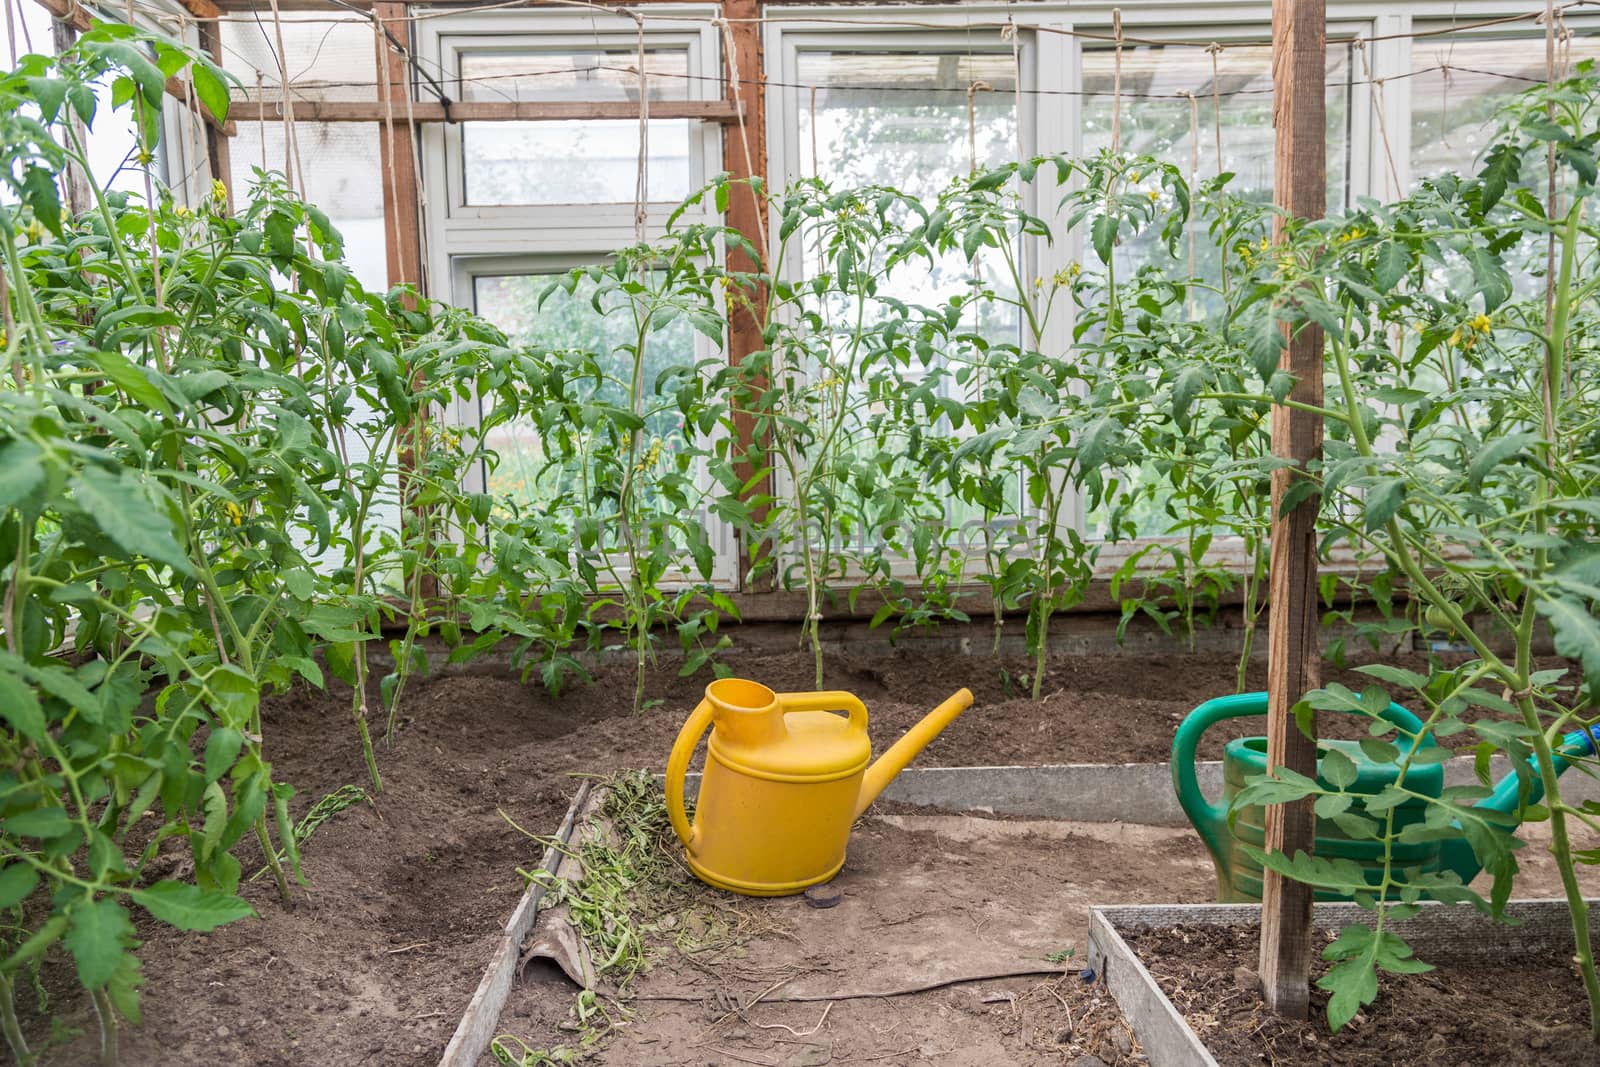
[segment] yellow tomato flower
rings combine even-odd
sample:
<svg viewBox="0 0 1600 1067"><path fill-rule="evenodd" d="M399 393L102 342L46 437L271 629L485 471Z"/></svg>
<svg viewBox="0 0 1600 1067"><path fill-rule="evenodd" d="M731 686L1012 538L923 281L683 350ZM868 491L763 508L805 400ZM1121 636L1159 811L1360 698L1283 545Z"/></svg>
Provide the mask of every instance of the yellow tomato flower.
<svg viewBox="0 0 1600 1067"><path fill-rule="evenodd" d="M1492 320L1490 316L1484 313L1480 313L1471 320L1469 324L1473 332L1482 333L1488 333L1492 326Z"/></svg>
<svg viewBox="0 0 1600 1067"><path fill-rule="evenodd" d="M242 525L244 517L243 509L237 504L231 501L225 501L223 506L226 515L230 523L236 527Z"/></svg>

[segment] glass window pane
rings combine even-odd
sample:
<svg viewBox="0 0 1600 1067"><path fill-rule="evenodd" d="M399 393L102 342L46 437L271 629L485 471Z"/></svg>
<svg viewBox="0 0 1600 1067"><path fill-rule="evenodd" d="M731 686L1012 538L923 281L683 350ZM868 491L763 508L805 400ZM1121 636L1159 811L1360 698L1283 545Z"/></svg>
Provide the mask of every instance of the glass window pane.
<svg viewBox="0 0 1600 1067"><path fill-rule="evenodd" d="M290 85L296 99L364 101L374 99L377 74L376 44L371 23L365 17L339 13L331 7L326 11L283 11L280 17ZM238 14L220 19L220 38L223 52L222 65L243 84L233 90L236 98L257 98L257 74L260 74L260 99L270 101L282 98L276 30L270 18Z"/></svg>
<svg viewBox="0 0 1600 1067"><path fill-rule="evenodd" d="M798 82L818 90L799 94L797 123L800 157L795 166L801 177L815 177L837 189L874 185L891 186L929 205L954 180L972 170L1014 161L1020 152L1015 61L1009 48L1002 52L800 51L797 57ZM877 277L874 299L887 298L915 306L937 306L982 284L1012 294L1016 288L1001 252L985 249L974 261L948 254L930 264L920 260ZM863 490L852 482L841 485L841 548L867 553L882 532L880 514L889 500L876 498L879 486ZM969 326L988 339L1018 342L1021 332L1020 316L1012 303L983 301L970 304ZM846 437L909 444L908 429L869 429L883 414L865 399L870 386L862 385L852 408L859 423ZM983 519L981 512L950 502L940 524L954 529ZM915 361L893 372L910 380L954 369L937 364L926 371ZM915 456L883 473L885 480L918 477ZM958 396L979 383L964 387L943 373L936 386L941 394ZM955 432L941 416L938 432L964 438L973 432L970 424ZM889 314L887 306L870 302L865 315L870 321ZM818 250L808 249L807 271L821 270ZM849 322L842 294L833 321ZM968 89L979 83L969 115ZM1021 245L1011 249L1020 270ZM966 531L980 545L982 531ZM894 535L904 540L910 533L902 528Z"/></svg>
<svg viewBox="0 0 1600 1067"><path fill-rule="evenodd" d="M1545 38L1526 36L1517 38L1418 41L1413 48L1413 71L1411 173L1413 187L1447 172L1472 175L1480 169L1483 152L1495 138L1504 117L1503 108L1513 97L1546 80ZM1536 234L1527 234L1505 254L1515 296L1523 300L1544 291L1547 243ZM1530 189L1543 201L1548 174L1542 153L1528 156L1518 184ZM1571 42L1570 61L1600 57L1600 39L1579 36ZM1432 268L1456 276L1449 281L1459 285L1470 273L1470 266L1460 262Z"/></svg>
<svg viewBox="0 0 1600 1067"><path fill-rule="evenodd" d="M1120 143L1128 154L1150 155L1189 170L1199 138L1198 178L1204 180L1226 170L1236 175L1230 187L1236 194L1269 203L1273 195L1274 169L1273 89L1270 46L1228 46L1214 58L1205 49L1191 46L1145 45L1122 49ZM1338 44L1328 47L1326 100L1328 211L1342 211L1349 201L1350 45ZM1116 80L1116 52L1111 49L1086 49L1083 54L1083 149L1086 157L1110 147ZM1118 269L1132 269L1155 260L1155 233L1119 245ZM1222 159L1217 156L1219 122ZM1189 93L1197 103L1191 115Z"/></svg>
<svg viewBox="0 0 1600 1067"><path fill-rule="evenodd" d="M1230 187L1235 194L1266 203L1273 198L1274 171L1273 88L1270 46L1227 46L1214 57L1202 47L1169 45L1143 45L1124 48L1121 59L1121 146L1126 153L1153 156L1189 171L1198 145L1197 179L1204 180L1226 170L1236 175ZM1092 510L1085 519L1088 537L1111 537L1113 517L1121 528L1132 522L1142 538L1177 533L1172 502L1183 490L1173 484L1174 470L1149 462L1120 473L1122 484L1136 494L1115 517L1112 502ZM1328 48L1326 78L1328 211L1341 212L1349 201L1349 129L1352 68L1350 45L1339 43ZM1117 60L1114 49L1094 48L1083 52L1083 145L1086 156L1110 147ZM1159 226L1121 240L1115 251L1117 272L1124 277L1150 264L1187 275L1188 262L1174 262L1160 242ZM1219 252L1201 227L1195 249L1195 273L1202 277L1219 277ZM1230 457L1212 441L1196 446L1201 467ZM1203 313L1208 299L1202 294L1196 298ZM1218 159L1218 124L1222 154ZM1188 93L1196 99L1193 113Z"/></svg>
<svg viewBox="0 0 1600 1067"><path fill-rule="evenodd" d="M388 288L386 249L388 236L384 223L378 125L365 123L325 123L297 121L294 128L298 154L295 186L304 198L324 211L345 240L345 260L364 287L380 293ZM285 169L284 130L280 122L242 122L230 144L231 181L237 198L243 199L254 180L255 169L280 172Z"/></svg>
<svg viewBox="0 0 1600 1067"><path fill-rule="evenodd" d="M1546 80L1545 42L1542 36L1507 39L1423 40L1414 43L1412 53L1411 173L1414 184L1446 172L1470 173L1497 130L1501 105L1510 97ZM1600 58L1600 37L1576 36L1570 44L1571 61Z"/></svg>
<svg viewBox="0 0 1600 1067"><path fill-rule="evenodd" d="M971 170L974 139L979 168L1014 160L1018 151L1015 68L1012 54L807 51L798 54L800 83L818 86L814 106L808 93L800 97L798 124L804 170L839 189L879 184L893 187L930 204L953 179ZM929 266L920 263L883 278L879 294L905 302L932 305L971 288L978 277L992 285L1007 286L996 254L972 262L949 255ZM1016 339L1020 327L1014 309L1007 305L983 305L985 334ZM975 93L972 120L968 121L967 88L978 81L990 87Z"/></svg>
<svg viewBox="0 0 1600 1067"><path fill-rule="evenodd" d="M928 200L972 165L971 136L975 131L977 165L984 168L1017 158L1016 68L1011 54L806 51L798 54L799 83L818 87L813 102L808 93L801 93L798 120L803 172L836 185L886 184ZM976 82L989 86L973 95L973 122L968 122L967 91Z"/></svg>
<svg viewBox="0 0 1600 1067"><path fill-rule="evenodd" d="M603 313L592 306L595 284L584 278L571 294L559 290L540 303L540 298L555 280L553 275L485 275L474 278L473 288L476 311L503 329L517 343L552 349L579 350L599 354L604 377L598 385L591 379L569 381L567 389L586 399L597 398L621 405L627 404L626 384L632 372L633 314L624 297L603 304ZM551 462L531 421L521 419L492 429L486 443L500 458L486 476L488 491L497 499L524 508L548 507L577 482L581 472L574 461ZM686 317L679 317L648 335L643 382L657 382L666 370L676 367L692 367L696 358L695 334ZM660 396L646 404L644 444L660 470L668 470L687 444L686 431L678 410Z"/></svg>
<svg viewBox="0 0 1600 1067"><path fill-rule="evenodd" d="M467 122L462 131L466 201L473 206L632 203L636 195L640 124L634 120L566 120L526 122ZM461 94L466 101L521 101L638 102L637 52L595 50L584 52L465 52L460 55ZM690 120L650 120L648 132L648 200L658 203L679 201L691 192L698 179L690 164L695 135ZM650 101L685 100L691 98L687 49L647 51L646 82Z"/></svg>

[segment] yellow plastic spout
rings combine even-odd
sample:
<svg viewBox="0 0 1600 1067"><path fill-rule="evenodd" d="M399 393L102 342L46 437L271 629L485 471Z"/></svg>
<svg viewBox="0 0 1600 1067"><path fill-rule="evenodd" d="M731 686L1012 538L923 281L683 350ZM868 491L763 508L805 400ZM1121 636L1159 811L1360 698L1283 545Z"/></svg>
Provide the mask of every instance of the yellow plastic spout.
<svg viewBox="0 0 1600 1067"><path fill-rule="evenodd" d="M873 803L887 785L936 737L957 717L972 704L973 696L969 689L963 688L946 700L913 727L865 770L855 814L857 818Z"/></svg>

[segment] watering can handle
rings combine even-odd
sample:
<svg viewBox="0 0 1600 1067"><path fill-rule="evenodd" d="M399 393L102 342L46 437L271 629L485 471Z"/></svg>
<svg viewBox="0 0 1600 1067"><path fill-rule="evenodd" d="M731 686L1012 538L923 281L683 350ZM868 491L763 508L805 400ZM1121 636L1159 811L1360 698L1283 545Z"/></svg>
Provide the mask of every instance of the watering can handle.
<svg viewBox="0 0 1600 1067"><path fill-rule="evenodd" d="M673 830L686 849L691 848L692 831L686 815L684 799L685 780L689 764L712 720L712 702L703 699L682 726L671 751L667 765L664 784L666 806Z"/></svg>
<svg viewBox="0 0 1600 1067"><path fill-rule="evenodd" d="M1213 856L1219 859L1230 854L1227 844L1226 809L1220 804L1212 804L1205 799L1198 785L1195 756L1200 738L1212 726L1226 719L1265 715L1269 706L1268 694L1261 692L1230 695L1207 701L1198 707L1180 724L1173 741L1171 763L1173 782L1178 801ZM1392 702L1381 714L1382 718L1413 734L1421 731L1424 725L1412 712ZM1428 748L1436 745L1431 733L1423 739L1421 747Z"/></svg>
<svg viewBox="0 0 1600 1067"><path fill-rule="evenodd" d="M850 728L865 733L868 724L867 710L861 700L853 694L842 691L821 691L815 692L780 693L776 698L783 713L810 711L848 711Z"/></svg>

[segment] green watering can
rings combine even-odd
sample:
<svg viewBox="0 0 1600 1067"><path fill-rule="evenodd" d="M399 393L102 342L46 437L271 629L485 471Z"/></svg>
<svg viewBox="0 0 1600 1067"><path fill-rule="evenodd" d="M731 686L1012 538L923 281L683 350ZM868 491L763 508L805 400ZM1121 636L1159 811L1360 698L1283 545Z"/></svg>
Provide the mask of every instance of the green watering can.
<svg viewBox="0 0 1600 1067"><path fill-rule="evenodd" d="M1172 747L1172 773L1177 799L1213 857L1217 875L1219 903L1260 901L1262 893L1262 869L1241 846L1264 847L1265 808L1257 804L1240 809L1231 828L1226 818L1234 796L1245 787L1247 777L1266 773L1266 737L1245 737L1228 742L1224 750L1224 791L1221 805L1208 803L1199 789L1194 758L1200 738L1212 725L1227 719L1266 715L1268 694L1259 692L1215 698L1197 707L1178 728ZM1454 871L1465 885L1478 874L1480 867L1465 836L1410 844L1392 843L1393 867ZM1363 868L1371 885L1382 882L1383 842L1349 838L1331 819L1316 819L1315 853L1321 857L1352 860ZM1398 767L1368 759L1355 741L1319 739L1319 751L1339 750L1357 766L1357 778L1346 791L1361 794L1377 794L1397 777ZM1553 760L1559 774L1570 764L1562 756L1594 756L1600 735L1599 725L1567 735ZM1440 797L1445 783L1442 763L1412 765L1406 776L1406 788L1429 797ZM1510 814L1518 810L1518 777L1510 773L1476 807ZM1428 803L1415 797L1394 808L1394 831L1424 820ZM1406 709L1392 702L1381 717L1414 735L1423 728L1420 720ZM1543 796L1543 785L1535 775L1526 803L1537 803ZM1336 893L1316 891L1316 900L1348 899ZM1421 748L1436 747L1431 733L1423 737ZM1318 783L1333 788L1320 774L1320 755Z"/></svg>

